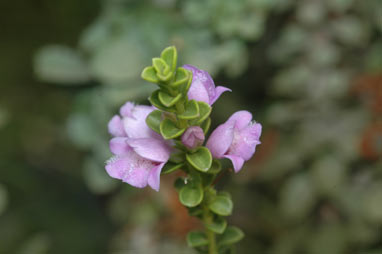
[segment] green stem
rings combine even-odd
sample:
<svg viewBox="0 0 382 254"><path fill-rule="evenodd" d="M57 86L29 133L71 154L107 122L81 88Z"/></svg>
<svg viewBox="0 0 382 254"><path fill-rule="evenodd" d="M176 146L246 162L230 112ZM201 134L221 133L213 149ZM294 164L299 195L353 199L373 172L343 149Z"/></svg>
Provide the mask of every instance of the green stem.
<svg viewBox="0 0 382 254"><path fill-rule="evenodd" d="M208 254L219 254L217 253L217 249L216 242L215 233L207 228L206 227L205 232L209 243L208 246ZM213 219L213 215L210 212L207 206L204 206L203 213L203 220L205 224L211 224Z"/></svg>
<svg viewBox="0 0 382 254"><path fill-rule="evenodd" d="M184 103L181 99L179 102L175 104L177 112L177 114L181 114L185 111L184 104ZM183 119L178 119L178 127L181 128L186 128L188 124L187 120Z"/></svg>

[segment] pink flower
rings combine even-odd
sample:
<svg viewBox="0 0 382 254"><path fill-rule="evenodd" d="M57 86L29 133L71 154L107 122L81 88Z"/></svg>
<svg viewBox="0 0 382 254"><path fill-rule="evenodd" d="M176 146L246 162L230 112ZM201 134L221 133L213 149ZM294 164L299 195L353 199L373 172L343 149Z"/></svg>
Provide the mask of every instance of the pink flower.
<svg viewBox="0 0 382 254"><path fill-rule="evenodd" d="M203 130L198 126L191 126L185 131L181 138L182 142L187 148L192 149L204 143L205 138Z"/></svg>
<svg viewBox="0 0 382 254"><path fill-rule="evenodd" d="M255 148L260 143L259 139L261 134L262 127L260 123L251 122L252 118L252 114L247 111L238 111L231 116L225 123L217 127L212 133L208 140L206 145L209 149L215 158L227 158L231 160L233 164L235 172L239 172L245 161L249 160L255 152Z"/></svg>
<svg viewBox="0 0 382 254"><path fill-rule="evenodd" d="M190 70L193 74L193 79L187 95L188 95L189 101L193 99L197 101L202 101L211 105L218 99L223 92L227 91L231 91L231 89L221 86L215 87L214 82L211 77L207 71L201 70L191 65L184 65L183 68Z"/></svg>
<svg viewBox="0 0 382 254"><path fill-rule="evenodd" d="M160 174L163 167L170 157L171 149L167 142L157 133L150 129L146 124L145 120L148 114L154 110L154 107L135 105L128 101L120 110L121 118L118 114L112 118L108 125L109 132L115 137L110 140L110 149L114 156L106 163L106 170L109 175L114 178L119 179L135 187L143 188L148 185L158 192L160 184Z"/></svg>

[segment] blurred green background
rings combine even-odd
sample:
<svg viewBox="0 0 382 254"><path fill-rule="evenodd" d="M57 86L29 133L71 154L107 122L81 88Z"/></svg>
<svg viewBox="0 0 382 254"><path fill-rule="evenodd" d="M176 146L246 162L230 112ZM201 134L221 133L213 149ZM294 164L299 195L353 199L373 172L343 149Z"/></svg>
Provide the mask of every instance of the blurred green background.
<svg viewBox="0 0 382 254"><path fill-rule="evenodd" d="M225 175L217 186L231 191L236 205L229 222L242 228L247 236L238 246L238 253L259 254L382 254L382 3L378 0L151 0L31 0L0 1L0 88L0 254L11 254L119 254L194 253L185 247L184 238L187 231L199 226L180 205L172 185L174 177L163 175L159 194L149 189L138 190L108 177L104 169L104 162L109 156L107 122L123 103L129 99L143 104L154 87L139 78L141 70L168 45L175 45L178 49L181 64L191 64L210 71L217 85L229 86L234 92L222 96L214 106L213 127L223 122L234 112L241 109L249 109L263 126L262 142L253 158L238 175Z"/></svg>

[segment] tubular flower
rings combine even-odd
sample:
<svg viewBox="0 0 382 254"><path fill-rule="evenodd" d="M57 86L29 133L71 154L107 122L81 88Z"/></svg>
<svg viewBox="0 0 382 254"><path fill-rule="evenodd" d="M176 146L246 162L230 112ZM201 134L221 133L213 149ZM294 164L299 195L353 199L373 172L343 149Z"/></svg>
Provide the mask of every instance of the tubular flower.
<svg viewBox="0 0 382 254"><path fill-rule="evenodd" d="M213 157L218 158L227 158L231 160L233 164L235 172L240 171L245 161L249 160L255 152L255 148L260 142L259 140L262 128L261 124L252 121L252 114L247 111L238 111L231 116L225 123L217 127L212 133L208 140L206 145L209 149Z"/></svg>
<svg viewBox="0 0 382 254"><path fill-rule="evenodd" d="M216 87L213 80L207 71L201 70L191 65L185 65L182 67L193 72L193 77L192 82L187 95L188 95L189 101L193 99L197 101L202 101L211 105L218 99L223 92L227 91L231 91L231 89L221 86Z"/></svg>
<svg viewBox="0 0 382 254"><path fill-rule="evenodd" d="M171 149L162 137L150 129L146 124L145 120L148 114L153 111L153 107L137 105L128 102L121 108L120 113L121 117L117 115L112 118L108 125L109 131L114 137L110 142L110 150L114 155L106 164L106 171L111 177L119 179L135 187L143 188L148 185L158 192L160 184L160 174L163 167L170 157Z"/></svg>

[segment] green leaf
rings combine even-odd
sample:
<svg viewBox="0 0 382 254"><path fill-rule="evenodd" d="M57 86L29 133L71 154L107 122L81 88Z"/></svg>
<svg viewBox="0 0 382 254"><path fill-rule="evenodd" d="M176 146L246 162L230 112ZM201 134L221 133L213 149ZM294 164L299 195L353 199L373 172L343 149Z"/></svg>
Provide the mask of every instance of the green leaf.
<svg viewBox="0 0 382 254"><path fill-rule="evenodd" d="M154 83L158 83L159 81L159 80L156 74L156 71L153 66L145 67L141 74L142 79L146 80L146 81Z"/></svg>
<svg viewBox="0 0 382 254"><path fill-rule="evenodd" d="M202 185L202 178L201 174L198 174L200 173L194 170L191 170L191 172L189 172L189 176L191 177L190 180L194 185Z"/></svg>
<svg viewBox="0 0 382 254"><path fill-rule="evenodd" d="M200 126L203 130L204 134L206 135L211 125L211 118L207 118Z"/></svg>
<svg viewBox="0 0 382 254"><path fill-rule="evenodd" d="M230 226L229 228L228 226L224 233L220 237L218 245L221 246L227 245L231 245L236 243L243 239L244 235L244 234L241 229L238 228L233 226Z"/></svg>
<svg viewBox="0 0 382 254"><path fill-rule="evenodd" d="M205 223L205 227L214 232L218 234L222 234L225 230L227 226L227 223L225 219L221 217L215 217L213 221L209 223Z"/></svg>
<svg viewBox="0 0 382 254"><path fill-rule="evenodd" d="M186 128L181 129L177 127L175 123L169 119L166 119L162 121L160 125L160 132L164 139L173 139L182 135Z"/></svg>
<svg viewBox="0 0 382 254"><path fill-rule="evenodd" d="M215 175L211 174L210 174L206 173L208 174L203 174L202 181L203 179L203 185L205 186L212 185L214 183L215 179Z"/></svg>
<svg viewBox="0 0 382 254"><path fill-rule="evenodd" d="M179 67L176 72L175 75L175 81L171 83L171 86L174 87L179 87L183 86L188 89L188 85L192 79L191 76L192 75L191 72L181 67Z"/></svg>
<svg viewBox="0 0 382 254"><path fill-rule="evenodd" d="M177 60L177 51L175 46L171 46L164 49L161 54L161 59L163 59L167 64L170 68L171 71L174 72L176 68Z"/></svg>
<svg viewBox="0 0 382 254"><path fill-rule="evenodd" d="M225 191L221 191L220 193L219 191L219 196L224 196L230 199L232 198L231 194L229 192Z"/></svg>
<svg viewBox="0 0 382 254"><path fill-rule="evenodd" d="M162 169L161 173L162 175L171 173L175 171L185 165L183 164L185 163L179 163L179 164L171 162L167 162Z"/></svg>
<svg viewBox="0 0 382 254"><path fill-rule="evenodd" d="M170 107L174 105L181 99L182 95L182 94L179 93L176 97L172 96L165 92L161 91L160 91L158 95L158 97L161 103L167 107Z"/></svg>
<svg viewBox="0 0 382 254"><path fill-rule="evenodd" d="M189 183L182 188L181 189L179 193L179 199L181 203L185 206L190 207L194 207L198 205L202 202L204 194L201 185L197 184L193 184Z"/></svg>
<svg viewBox="0 0 382 254"><path fill-rule="evenodd" d="M176 110L175 109L171 107L167 107L161 103L161 101L159 99L159 94L160 90L157 90L153 92L149 98L150 103L157 108L164 111L172 112L176 112Z"/></svg>
<svg viewBox="0 0 382 254"><path fill-rule="evenodd" d="M232 200L228 197L224 195L218 195L209 205L210 210L219 215L223 216L227 216L231 215L233 208L233 204Z"/></svg>
<svg viewBox="0 0 382 254"><path fill-rule="evenodd" d="M158 133L160 133L160 125L162 118L162 112L159 110L153 110L146 118L146 123L150 128Z"/></svg>
<svg viewBox="0 0 382 254"><path fill-rule="evenodd" d="M234 245L225 245L223 246L218 246L218 253L221 254L237 254L236 249Z"/></svg>
<svg viewBox="0 0 382 254"><path fill-rule="evenodd" d="M170 69L170 68L164 60L160 58L154 58L152 59L153 67L156 72L164 75L169 73Z"/></svg>
<svg viewBox="0 0 382 254"><path fill-rule="evenodd" d="M212 163L211 168L206 172L209 174L215 174L219 173L222 167L220 161L215 159L214 159Z"/></svg>
<svg viewBox="0 0 382 254"><path fill-rule="evenodd" d="M210 168L212 163L212 156L208 148L204 147L200 147L193 153L186 154L186 158L189 163L198 170L203 172L207 172Z"/></svg>
<svg viewBox="0 0 382 254"><path fill-rule="evenodd" d="M203 232L195 231L191 231L193 232L189 232L187 236L187 243L189 247L198 247L203 246L208 244L208 241L206 236Z"/></svg>
<svg viewBox="0 0 382 254"><path fill-rule="evenodd" d="M215 179L215 175L211 174L203 174L202 179L203 186L207 186L212 185Z"/></svg>
<svg viewBox="0 0 382 254"><path fill-rule="evenodd" d="M191 100L187 102L185 106L185 111L177 116L181 119L186 119L188 120L197 118L199 115L199 108L198 104L195 100Z"/></svg>
<svg viewBox="0 0 382 254"><path fill-rule="evenodd" d="M182 163L185 159L185 154L182 152L175 152L171 154L169 161L170 161L177 164ZM174 141L176 141L175 139Z"/></svg>
<svg viewBox="0 0 382 254"><path fill-rule="evenodd" d="M177 178L174 183L174 187L175 187L177 191L179 191L186 185L184 179L182 178Z"/></svg>
<svg viewBox="0 0 382 254"><path fill-rule="evenodd" d="M174 146L178 149L185 152L188 152L188 148L186 148L180 140L174 140Z"/></svg>
<svg viewBox="0 0 382 254"><path fill-rule="evenodd" d="M199 111L199 116L198 118L191 121L191 125L200 125L203 121L207 119L211 112L211 108L210 105L204 102L198 101Z"/></svg>
<svg viewBox="0 0 382 254"><path fill-rule="evenodd" d="M63 46L53 45L51 46L47 46L38 51L35 57L35 71L39 79L44 80L42 81L52 82L64 85L76 85L85 84L91 79L91 75L85 62L78 53L78 52L73 49Z"/></svg>
<svg viewBox="0 0 382 254"><path fill-rule="evenodd" d="M188 208L188 214L191 216L201 216L203 213L203 211L200 206L195 206L197 207L192 207Z"/></svg>
<svg viewBox="0 0 382 254"><path fill-rule="evenodd" d="M164 60L160 58L153 58L152 60L154 69L156 70L156 74L158 78L162 81L167 81L171 78L172 72L171 74L170 68Z"/></svg>

